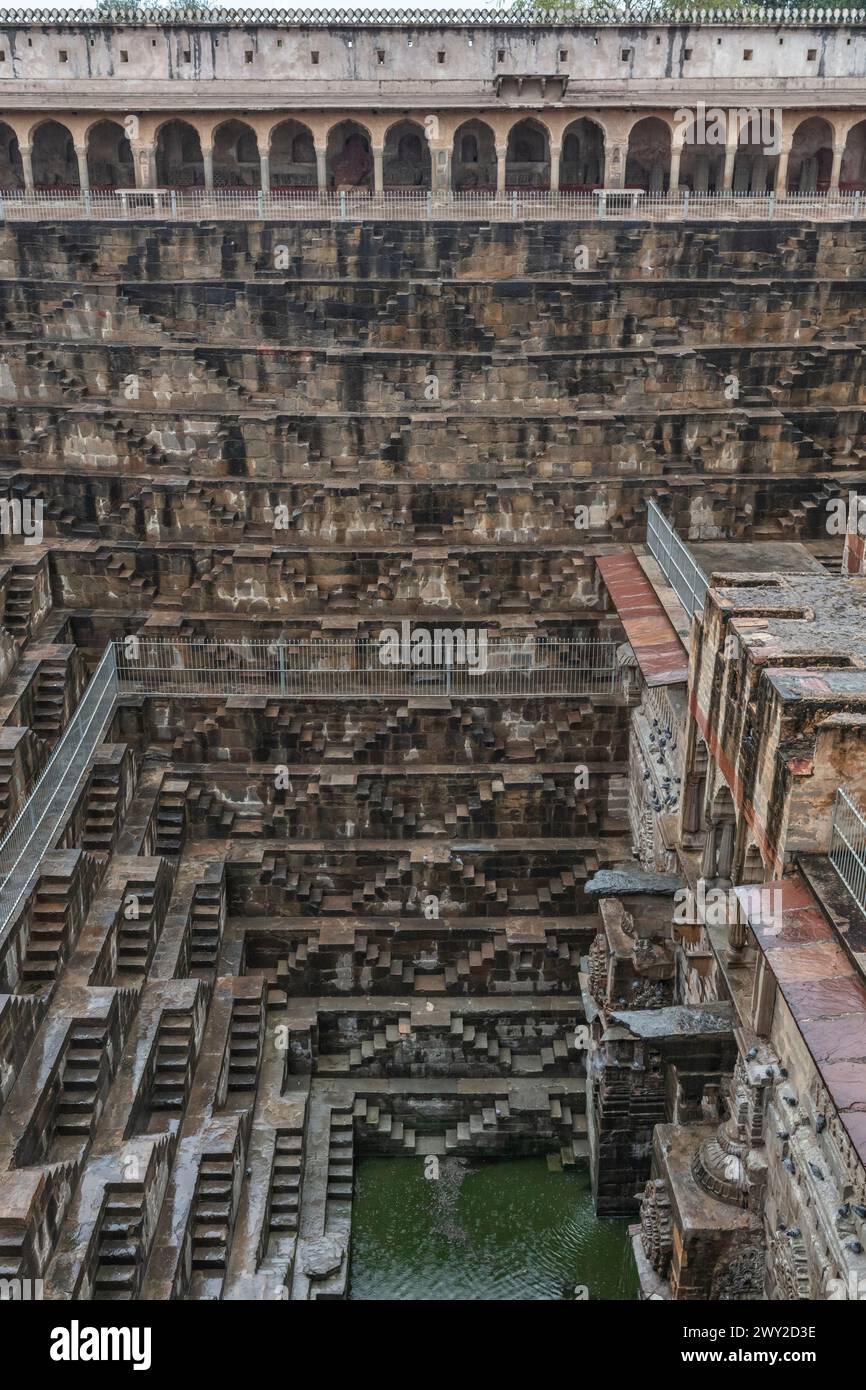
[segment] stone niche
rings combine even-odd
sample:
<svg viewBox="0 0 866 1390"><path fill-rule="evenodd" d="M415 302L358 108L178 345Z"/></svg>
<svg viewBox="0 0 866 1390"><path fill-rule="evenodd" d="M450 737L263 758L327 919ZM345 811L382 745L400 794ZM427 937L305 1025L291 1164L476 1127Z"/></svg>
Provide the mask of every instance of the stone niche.
<svg viewBox="0 0 866 1390"><path fill-rule="evenodd" d="M603 898L599 904L601 925L590 951L590 986L594 1001L602 1009L618 1009L664 1007L673 1001L674 969L674 951L670 936L671 906L669 899L641 894L628 897L628 908L620 898Z"/></svg>

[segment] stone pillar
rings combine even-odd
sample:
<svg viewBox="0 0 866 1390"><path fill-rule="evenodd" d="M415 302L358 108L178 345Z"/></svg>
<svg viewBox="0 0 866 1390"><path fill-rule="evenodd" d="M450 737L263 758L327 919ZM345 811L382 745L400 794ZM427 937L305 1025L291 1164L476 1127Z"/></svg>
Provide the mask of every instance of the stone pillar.
<svg viewBox="0 0 866 1390"><path fill-rule="evenodd" d="M210 145L205 146L203 143L202 148L204 171L205 189L209 191L213 190L213 147Z"/></svg>
<svg viewBox="0 0 866 1390"><path fill-rule="evenodd" d="M155 152L153 144L149 142L137 142L132 145L134 170L137 188L143 188L147 189L156 187Z"/></svg>
<svg viewBox="0 0 866 1390"><path fill-rule="evenodd" d="M506 168L507 144L496 144L497 166L497 184L496 189L497 193L502 193L505 191L506 177Z"/></svg>
<svg viewBox="0 0 866 1390"><path fill-rule="evenodd" d="M711 823L707 827L700 869L701 878L712 882L716 875L716 846L717 826Z"/></svg>
<svg viewBox="0 0 866 1390"><path fill-rule="evenodd" d="M269 151L260 149L260 185L263 192L268 193L270 190L270 170Z"/></svg>
<svg viewBox="0 0 866 1390"><path fill-rule="evenodd" d="M791 147L791 142L782 144L780 151L774 188L777 197L784 197L786 193L786 188L788 167L788 163Z"/></svg>
<svg viewBox="0 0 866 1390"><path fill-rule="evenodd" d="M431 183L433 191L450 191L451 185L451 145L431 145Z"/></svg>
<svg viewBox="0 0 866 1390"><path fill-rule="evenodd" d="M830 180L829 191L831 194L838 193L842 162L845 146L844 142L840 145L834 145L832 168Z"/></svg>
<svg viewBox="0 0 866 1390"><path fill-rule="evenodd" d="M759 954L754 977L751 1007L753 1028L758 1037L768 1037L771 1028L776 992L776 984L774 975L767 967L763 955Z"/></svg>
<svg viewBox="0 0 866 1390"><path fill-rule="evenodd" d="M736 155L738 148L737 141L732 144L726 144L725 155L725 161L723 175L723 191L729 191L732 189L734 176Z"/></svg>
<svg viewBox="0 0 866 1390"><path fill-rule="evenodd" d="M670 191L675 191L679 186L682 149L682 145L673 145L671 155L671 161L669 181L669 187Z"/></svg>
<svg viewBox="0 0 866 1390"><path fill-rule="evenodd" d="M624 185L628 146L627 142L612 142L610 149L605 146L605 188L614 189L621 189Z"/></svg>
<svg viewBox="0 0 866 1390"><path fill-rule="evenodd" d="M384 152L383 147L374 145L372 148L373 158L373 188L374 192L381 193L384 187L383 168L383 156Z"/></svg>
<svg viewBox="0 0 866 1390"><path fill-rule="evenodd" d="M552 192L558 192L560 187L560 171L561 149L561 145L551 145L550 150L550 188Z"/></svg>
<svg viewBox="0 0 866 1390"><path fill-rule="evenodd" d="M89 191L89 173L87 159L87 151L86 146L81 146L75 145L75 151L77 160L79 176L79 183L82 193Z"/></svg>
<svg viewBox="0 0 866 1390"><path fill-rule="evenodd" d="M25 190L32 191L34 187L32 163L32 147L21 144L19 148L22 161Z"/></svg>
<svg viewBox="0 0 866 1390"><path fill-rule="evenodd" d="M717 876L722 885L726 887L730 885L736 829L735 822L727 820L721 824L721 831L718 841L717 866Z"/></svg>
<svg viewBox="0 0 866 1390"><path fill-rule="evenodd" d="M327 175L327 163L326 150L323 148L317 148L316 152L317 170L317 185L320 192L326 191L328 186Z"/></svg>

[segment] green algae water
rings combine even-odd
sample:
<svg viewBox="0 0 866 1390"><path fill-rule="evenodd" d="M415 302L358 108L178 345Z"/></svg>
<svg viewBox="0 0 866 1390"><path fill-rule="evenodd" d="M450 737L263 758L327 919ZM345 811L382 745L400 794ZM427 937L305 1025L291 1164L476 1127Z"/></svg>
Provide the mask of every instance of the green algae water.
<svg viewBox="0 0 866 1390"><path fill-rule="evenodd" d="M349 1298L355 1300L574 1300L577 1286L587 1286L589 1300L631 1300L637 1296L637 1281L629 1246L626 1221L599 1220L593 1213L588 1172L584 1167L551 1173L545 1158L479 1161L451 1158L439 1159L439 1179L425 1179L424 1159L367 1157L357 1161L353 1216Z"/></svg>

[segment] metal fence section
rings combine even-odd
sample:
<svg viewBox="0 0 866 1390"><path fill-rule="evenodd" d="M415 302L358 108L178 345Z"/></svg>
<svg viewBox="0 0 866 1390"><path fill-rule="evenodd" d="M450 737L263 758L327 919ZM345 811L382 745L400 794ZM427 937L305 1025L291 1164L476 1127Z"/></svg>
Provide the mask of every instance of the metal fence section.
<svg viewBox="0 0 866 1390"><path fill-rule="evenodd" d="M866 914L866 819L857 804L840 788L837 792L834 808L829 854L830 861L839 877L862 911Z"/></svg>
<svg viewBox="0 0 866 1390"><path fill-rule="evenodd" d="M708 584L707 577L691 555L687 547L654 501L650 500L648 506L647 533L647 544L666 578L676 593L690 618L697 610L703 610Z"/></svg>
<svg viewBox="0 0 866 1390"><path fill-rule="evenodd" d="M0 194L0 221L120 220L193 221L220 219L285 223L328 220L557 221L634 220L660 222L742 220L844 221L866 217L866 199L859 192L842 194L814 193L757 196L730 191L704 194L676 191L652 195L639 190L535 191L526 188L481 192L402 190L333 192L314 189L184 189L118 190L8 191Z"/></svg>
<svg viewBox="0 0 866 1390"><path fill-rule="evenodd" d="M118 692L165 696L258 696L333 699L398 696L555 696L618 693L620 674L616 659L616 641L553 639L534 634L524 638L488 637L473 629L413 629L411 646L401 652L385 639L330 639L277 643L261 641L148 641L134 638L116 644Z"/></svg>
<svg viewBox="0 0 866 1390"><path fill-rule="evenodd" d="M16 911L37 865L52 846L63 825L64 819L95 749L103 739L115 709L117 692L114 646L108 645L74 713L20 814L0 841L0 934Z"/></svg>

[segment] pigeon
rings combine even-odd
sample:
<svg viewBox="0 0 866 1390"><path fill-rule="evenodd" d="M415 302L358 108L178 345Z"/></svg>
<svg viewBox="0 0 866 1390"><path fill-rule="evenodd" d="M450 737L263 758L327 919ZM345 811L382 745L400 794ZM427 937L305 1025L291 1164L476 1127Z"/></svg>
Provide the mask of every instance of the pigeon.
<svg viewBox="0 0 866 1390"><path fill-rule="evenodd" d="M824 1175L820 1167L811 1161L808 1161L808 1166L810 1171L817 1180L822 1181L824 1180Z"/></svg>
<svg viewBox="0 0 866 1390"><path fill-rule="evenodd" d="M788 1237L792 1239L799 1238L801 1235L801 1229L798 1227L793 1227L787 1231Z"/></svg>
<svg viewBox="0 0 866 1390"><path fill-rule="evenodd" d="M790 1138L789 1132L785 1131L778 1131L777 1136L781 1141L786 1141Z"/></svg>
<svg viewBox="0 0 866 1390"><path fill-rule="evenodd" d="M755 1059L758 1055L758 1051L757 1047L752 1047L746 1054L746 1060L750 1061Z"/></svg>
<svg viewBox="0 0 866 1390"><path fill-rule="evenodd" d="M780 1066L779 1070L779 1074L783 1079L787 1078L789 1074L787 1069Z"/></svg>
<svg viewBox="0 0 866 1390"><path fill-rule="evenodd" d="M782 1161L785 1168L793 1177L796 1173L795 1163L789 1158L785 1158Z"/></svg>
<svg viewBox="0 0 866 1390"><path fill-rule="evenodd" d="M797 1098L793 1096L784 1096L785 1103L791 1107L797 1106Z"/></svg>
<svg viewBox="0 0 866 1390"><path fill-rule="evenodd" d="M771 1079L775 1076L774 1070L772 1066L768 1066L765 1070L765 1074L767 1078Z"/></svg>
<svg viewBox="0 0 866 1390"><path fill-rule="evenodd" d="M840 1219L844 1219L848 1217L850 1212L850 1203L845 1203L839 1207L837 1214Z"/></svg>
<svg viewBox="0 0 866 1390"><path fill-rule="evenodd" d="M816 1133L821 1134L826 1127L827 1122L826 1118L823 1114L819 1114L816 1118L815 1125Z"/></svg>
<svg viewBox="0 0 866 1390"><path fill-rule="evenodd" d="M853 1254L858 1255L863 1254L863 1248L860 1242L856 1240L851 1240L846 1243L847 1247Z"/></svg>
<svg viewBox="0 0 866 1390"><path fill-rule="evenodd" d="M852 1207L855 1213L860 1219L866 1218L866 1209L863 1205L856 1204Z"/></svg>

